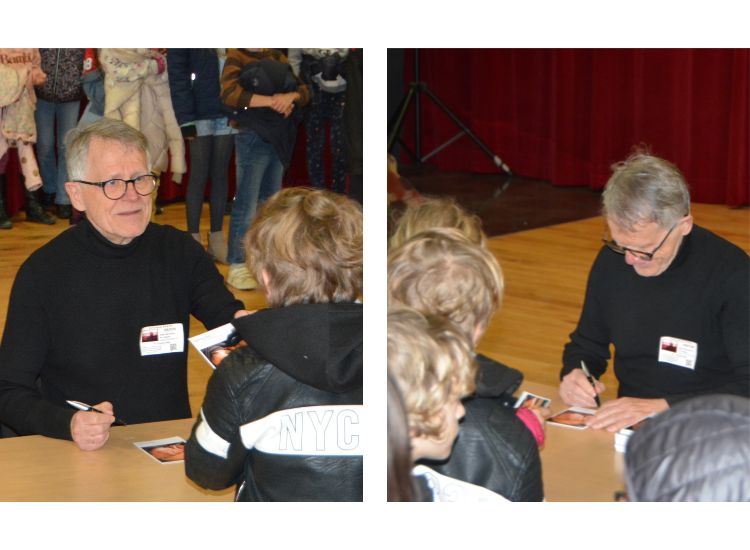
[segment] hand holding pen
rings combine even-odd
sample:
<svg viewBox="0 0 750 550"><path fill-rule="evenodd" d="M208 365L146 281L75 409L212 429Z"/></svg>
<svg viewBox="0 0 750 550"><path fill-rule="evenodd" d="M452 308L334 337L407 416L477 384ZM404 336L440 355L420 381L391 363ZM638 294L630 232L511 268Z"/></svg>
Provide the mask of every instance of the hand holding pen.
<svg viewBox="0 0 750 550"><path fill-rule="evenodd" d="M108 414L114 416L111 408L111 404L107 402L103 402L103 404L109 404L110 412L104 411L82 402L70 400L65 401L73 407L83 411L91 411L102 414ZM121 419L115 418L113 425L127 426L127 424L123 421Z"/></svg>
<svg viewBox="0 0 750 550"><path fill-rule="evenodd" d="M80 410L72 416L70 427L72 439L81 450L95 450L103 446L109 438L110 427L114 422L124 425L122 421L117 419L114 415L112 404L106 401L93 406L75 401L66 401L70 405Z"/></svg>
<svg viewBox="0 0 750 550"><path fill-rule="evenodd" d="M583 407L589 408L595 406L600 406L599 394L605 390L605 386L591 375L583 361L581 361L581 368L574 368L562 377L559 392L562 399L568 406Z"/></svg>
<svg viewBox="0 0 750 550"><path fill-rule="evenodd" d="M594 397L597 407L601 407L601 404L594 379L588 370L584 361L581 359L581 366L584 374L596 393Z"/></svg>

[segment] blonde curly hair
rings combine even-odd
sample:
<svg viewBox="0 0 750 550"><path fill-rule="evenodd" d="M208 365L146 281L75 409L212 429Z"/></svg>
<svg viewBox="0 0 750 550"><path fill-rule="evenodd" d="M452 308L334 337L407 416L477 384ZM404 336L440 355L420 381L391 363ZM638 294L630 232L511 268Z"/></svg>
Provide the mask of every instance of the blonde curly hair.
<svg viewBox="0 0 750 550"><path fill-rule="evenodd" d="M337 193L300 187L294 187L281 190L265 202L258 211L245 239L246 258L250 268L272 307L303 303L322 303L354 301L362 294L363 274L362 210L358 203ZM265 285L262 273L268 274L269 284Z"/></svg>
<svg viewBox="0 0 750 550"><path fill-rule="evenodd" d="M435 316L426 316L411 308L397 307L388 310L388 372L395 378L402 393L407 413L409 426L413 437L440 437L446 423L444 408L452 400L469 395L475 388L476 368L471 343L450 320Z"/></svg>
<svg viewBox="0 0 750 550"><path fill-rule="evenodd" d="M436 229L420 233L390 252L388 258L388 305L402 304L426 314L444 316L456 323L467 337L472 341L477 330L484 331L501 303L504 287L502 271L493 254L483 247L471 242L463 233L455 229Z"/></svg>
<svg viewBox="0 0 750 550"><path fill-rule="evenodd" d="M452 198L440 197L422 197L407 202L407 206L396 222L396 227L389 240L389 249L393 249L403 244L413 236L423 231L440 228L453 228L459 230L471 241L481 246L485 245L486 237L482 229L481 219L476 215L470 213L462 207Z"/></svg>

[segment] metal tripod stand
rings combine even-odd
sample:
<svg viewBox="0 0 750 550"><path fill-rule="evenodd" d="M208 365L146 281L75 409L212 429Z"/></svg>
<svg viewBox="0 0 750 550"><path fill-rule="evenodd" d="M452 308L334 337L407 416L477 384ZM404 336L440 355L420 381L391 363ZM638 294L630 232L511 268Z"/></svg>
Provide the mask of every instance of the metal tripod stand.
<svg viewBox="0 0 750 550"><path fill-rule="evenodd" d="M401 143L407 153L418 163L422 163L428 160L465 135L472 139L492 161L495 165L509 176L514 175L506 163L494 153L431 91L426 83L420 80L420 71L419 50L415 48L414 61L415 81L410 83L408 91L402 100L397 116L388 137L388 152L391 152L397 140ZM421 94L426 94L461 130L460 132L441 145L436 148L425 156L421 156ZM413 100L415 104L415 149L413 153L399 138L405 118L405 116ZM507 187L507 181L501 191Z"/></svg>

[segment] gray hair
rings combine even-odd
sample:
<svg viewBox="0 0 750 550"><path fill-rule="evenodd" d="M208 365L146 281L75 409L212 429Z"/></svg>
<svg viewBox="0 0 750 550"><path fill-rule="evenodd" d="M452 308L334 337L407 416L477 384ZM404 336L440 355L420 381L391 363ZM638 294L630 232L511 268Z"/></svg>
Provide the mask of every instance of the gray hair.
<svg viewBox="0 0 750 550"><path fill-rule="evenodd" d="M121 121L112 119L103 118L84 128L74 128L67 133L65 138L66 148L66 162L69 180L79 180L84 179L87 165L88 152L91 141L96 137L116 141L128 147L132 147L138 150L143 151L146 157L147 169L151 171L151 161L148 149L147 139L140 131Z"/></svg>
<svg viewBox="0 0 750 550"><path fill-rule="evenodd" d="M613 174L608 181L602 195L603 215L615 223L627 229L632 229L637 223L654 222L665 228L670 228L681 218L690 213L690 198L688 186L682 174L677 167L665 160L640 151L624 161L612 165Z"/></svg>

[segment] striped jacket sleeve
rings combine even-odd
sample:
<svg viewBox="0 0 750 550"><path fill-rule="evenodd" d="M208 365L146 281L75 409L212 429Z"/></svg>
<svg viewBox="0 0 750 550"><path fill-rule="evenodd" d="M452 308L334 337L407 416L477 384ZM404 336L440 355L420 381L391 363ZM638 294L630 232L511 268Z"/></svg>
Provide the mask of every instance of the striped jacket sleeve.
<svg viewBox="0 0 750 550"><path fill-rule="evenodd" d="M248 107L253 94L240 86L239 79L243 66L253 60L238 49L228 49L227 53L227 57L221 77L221 98L223 103L235 108L239 108Z"/></svg>

